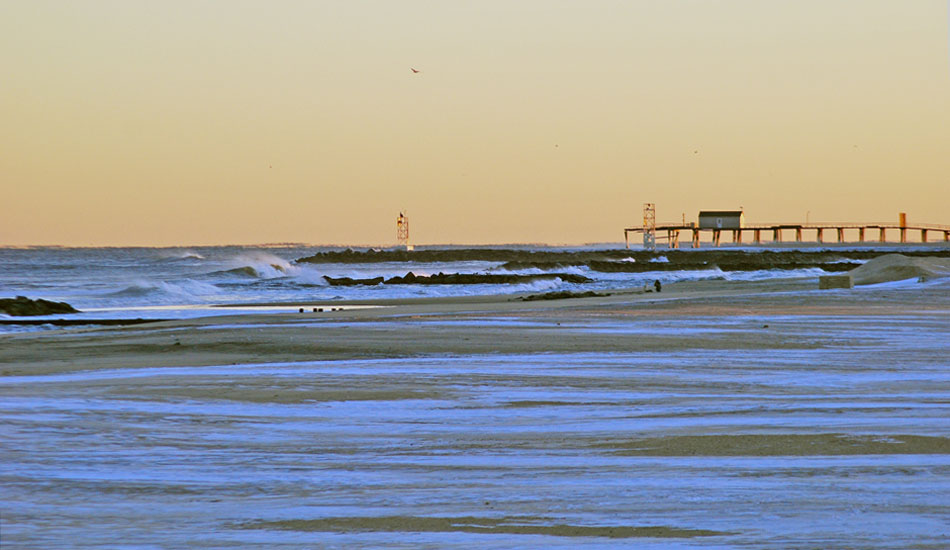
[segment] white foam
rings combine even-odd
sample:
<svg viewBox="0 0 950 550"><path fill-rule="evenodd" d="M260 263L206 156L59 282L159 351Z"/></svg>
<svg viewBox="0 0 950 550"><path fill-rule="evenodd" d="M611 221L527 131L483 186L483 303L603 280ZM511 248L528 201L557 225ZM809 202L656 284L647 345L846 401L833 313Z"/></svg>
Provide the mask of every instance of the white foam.
<svg viewBox="0 0 950 550"><path fill-rule="evenodd" d="M240 254L231 260L232 268L239 269L247 267L251 267L259 278L263 278L267 279L285 277L294 275L300 270L297 266L292 264L287 260L270 253L263 251L249 251Z"/></svg>
<svg viewBox="0 0 950 550"><path fill-rule="evenodd" d="M134 303L153 305L184 302L188 303L203 302L222 293L215 285L194 280L186 279L177 282L138 280L121 290L105 294L103 298L105 303L115 304Z"/></svg>

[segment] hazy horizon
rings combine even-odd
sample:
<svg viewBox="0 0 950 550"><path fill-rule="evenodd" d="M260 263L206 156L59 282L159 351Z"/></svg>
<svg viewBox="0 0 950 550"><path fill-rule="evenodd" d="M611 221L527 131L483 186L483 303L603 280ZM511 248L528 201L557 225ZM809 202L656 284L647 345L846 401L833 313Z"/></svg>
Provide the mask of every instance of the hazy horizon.
<svg viewBox="0 0 950 550"><path fill-rule="evenodd" d="M0 246L190 246L273 243L355 246L395 245L395 217L408 209L414 244L622 244L624 228L640 225L643 202L656 203L658 222L694 221L699 210L744 209L748 222L893 222L904 211L910 223L950 224L950 70L947 1L900 3L889 1L642 1L454 3L376 0L348 2L149 2L143 1L11 2L0 5L0 188L6 207L0 222Z"/></svg>

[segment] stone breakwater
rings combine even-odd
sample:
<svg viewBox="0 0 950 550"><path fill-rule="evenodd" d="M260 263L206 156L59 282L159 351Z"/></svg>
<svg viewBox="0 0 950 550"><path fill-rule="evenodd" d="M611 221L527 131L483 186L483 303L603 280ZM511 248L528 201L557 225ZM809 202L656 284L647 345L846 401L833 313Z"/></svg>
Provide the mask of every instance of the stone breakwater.
<svg viewBox="0 0 950 550"><path fill-rule="evenodd" d="M0 313L4 313L14 316L34 316L67 313L78 313L79 311L74 308L69 304L64 302L57 302L40 299L33 300L23 296L18 296L15 298L8 298L0 299Z"/></svg>
<svg viewBox="0 0 950 550"><path fill-rule="evenodd" d="M463 248L459 249L388 250L379 249L328 251L297 259L297 264L322 264L326 263L363 264L411 262L417 264L479 261L500 263L501 269L514 270L534 269L553 270L584 266L596 272L632 272L718 269L725 271L785 270L816 268L829 272L850 271L866 261L887 254L885 250L855 249L827 249L776 251L772 250L667 250L654 252L619 249L611 250L585 251ZM909 257L924 258L933 257L950 258L950 249L902 250L902 254Z"/></svg>
<svg viewBox="0 0 950 550"><path fill-rule="evenodd" d="M497 274L448 274L440 273L436 275L418 276L409 272L404 276L399 276L388 278L381 277L365 278L334 277L326 276L322 277L332 286L376 285L380 284L395 285L403 284L426 285L512 284L520 284L534 282L541 280L551 280L560 279L564 282L581 284L591 282L590 278L581 275L561 273L552 273L532 275Z"/></svg>

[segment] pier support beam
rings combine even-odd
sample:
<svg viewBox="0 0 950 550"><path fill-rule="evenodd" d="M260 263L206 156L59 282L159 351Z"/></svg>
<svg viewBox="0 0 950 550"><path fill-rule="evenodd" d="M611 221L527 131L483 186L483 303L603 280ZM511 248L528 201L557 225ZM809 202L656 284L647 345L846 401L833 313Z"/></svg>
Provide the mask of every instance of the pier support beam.
<svg viewBox="0 0 950 550"><path fill-rule="evenodd" d="M872 242L888 243L887 232L890 228L899 230L899 236L893 239L903 244L914 240L913 232L920 231L920 243L928 243L932 231L938 234L937 241L942 233L944 242L950 242L950 226L944 225L924 224L904 227L894 224L851 225L847 224L798 224L794 223L745 227L716 228L712 227L700 228L693 224L683 224L662 225L658 229L667 232L668 249L680 249L680 232L691 231L692 248L701 248L701 232L711 231L711 244L716 247L720 247L722 242L722 232L731 231L732 243L742 245L745 231L752 231L753 244L760 245L763 241L763 232L772 231L772 240L765 242L783 243L782 230L795 230L795 242L803 242L804 230L815 230L815 242L824 243L824 229L834 230L838 245L848 242L846 233L848 229L857 229L857 242L863 243ZM626 249L630 248L630 233L641 233L641 228L624 228L624 242ZM868 231L878 230L878 236L869 235Z"/></svg>

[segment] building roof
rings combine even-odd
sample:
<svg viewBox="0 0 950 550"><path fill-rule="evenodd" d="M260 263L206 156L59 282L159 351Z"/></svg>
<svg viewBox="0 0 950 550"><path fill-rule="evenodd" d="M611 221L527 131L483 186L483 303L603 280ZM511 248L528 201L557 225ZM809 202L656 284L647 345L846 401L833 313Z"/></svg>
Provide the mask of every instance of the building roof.
<svg viewBox="0 0 950 550"><path fill-rule="evenodd" d="M742 216L745 212L740 210L741 211L700 211L698 216L730 217L733 216Z"/></svg>

